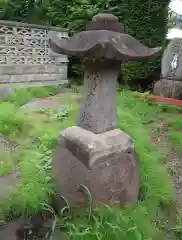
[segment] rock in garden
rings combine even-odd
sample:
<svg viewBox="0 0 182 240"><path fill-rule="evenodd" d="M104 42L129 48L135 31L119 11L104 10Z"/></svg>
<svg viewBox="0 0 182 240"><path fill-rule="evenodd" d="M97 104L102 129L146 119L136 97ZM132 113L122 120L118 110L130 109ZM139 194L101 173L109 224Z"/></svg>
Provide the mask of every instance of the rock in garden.
<svg viewBox="0 0 182 240"><path fill-rule="evenodd" d="M170 6L175 13L177 13L176 26L175 28L170 29L167 35L167 39L170 40L165 50L164 51L162 58L161 75L161 80L157 82L154 86L154 90L153 91L155 95L182 100L182 54L181 56L182 48L182 26L181 21L182 13L179 13L180 10L182 6L181 1L177 4L181 4L181 6L177 10L176 6L174 9L175 3L175 1L172 1L170 5Z"/></svg>

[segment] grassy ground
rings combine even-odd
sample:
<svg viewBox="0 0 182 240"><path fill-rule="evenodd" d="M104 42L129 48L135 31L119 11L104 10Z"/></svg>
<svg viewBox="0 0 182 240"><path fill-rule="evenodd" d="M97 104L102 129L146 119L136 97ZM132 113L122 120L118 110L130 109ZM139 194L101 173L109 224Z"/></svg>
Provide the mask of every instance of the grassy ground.
<svg viewBox="0 0 182 240"><path fill-rule="evenodd" d="M162 207L166 207L173 203L174 199L172 189L172 179L164 163L165 152L156 151L156 147L152 143L150 135L152 129L151 124L162 120L165 124L162 126L178 151L182 145L182 134L180 135L182 127L181 109L152 103L145 101L138 100L129 92L122 91L117 93L117 100L119 123L120 129L126 132L133 137L140 160L140 179L141 183L140 198L136 206L119 209L110 208L106 206L101 209L94 209L90 212L86 212L78 216L75 215L66 220L62 219L61 221L64 226L64 230L68 233L71 239L96 240L94 239L105 240L110 239L137 240L162 239L164 231L163 226L165 222L157 222L157 214ZM16 170L21 172L22 176L17 188L13 193L11 198L2 203L0 207L0 215L2 219L6 217L11 213L11 216L25 214L31 214L41 209L41 203L49 203L49 197L54 193L54 186L51 180L51 157L52 151L56 148L60 134L66 127L75 125L79 107L79 105L75 100L76 96L71 99L70 94L64 94L64 103L67 102L67 109L60 108L56 112L44 109L37 113L26 110L20 109L20 106L35 97L44 97L56 93L57 89L51 87L40 89L18 90L17 95L13 97L3 100L0 104L0 132L19 144L15 155L18 160L18 164L16 164ZM2 160L0 166L0 176L4 175L15 170L11 160L7 161Z"/></svg>

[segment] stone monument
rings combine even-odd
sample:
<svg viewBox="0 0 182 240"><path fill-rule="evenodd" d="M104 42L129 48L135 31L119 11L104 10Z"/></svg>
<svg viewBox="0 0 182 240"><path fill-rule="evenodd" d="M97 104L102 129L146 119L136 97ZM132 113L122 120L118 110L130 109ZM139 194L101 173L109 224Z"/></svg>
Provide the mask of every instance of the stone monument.
<svg viewBox="0 0 182 240"><path fill-rule="evenodd" d="M169 42L164 52L162 57L161 70L161 77L160 81L156 82L154 86L154 90L153 91L155 95L172 98L178 99L182 99L182 1L180 0L176 0L171 2L172 3L168 6L170 7L172 11L176 13L176 27L173 28L169 30L166 37L169 41Z"/></svg>
<svg viewBox="0 0 182 240"><path fill-rule="evenodd" d="M93 201L93 205L96 206L101 203L108 204L112 202L119 201L121 205L136 203L139 191L139 166L138 157L133 143L132 138L118 128L118 124L116 104L116 84L122 61L129 60L152 60L158 57L161 51L160 47L152 49L148 48L132 37L124 33L124 27L122 23L118 22L118 18L110 14L97 14L87 25L85 31L76 34L68 40L61 41L58 36L52 35L50 42L51 49L57 53L83 58L85 68L84 85L84 96L77 125L66 129L61 137L60 145L53 158L53 174L55 179L58 196L62 196L67 199L71 206L76 207L86 206L88 202L88 193L85 189L89 190ZM58 197L58 202L61 206L61 201Z"/></svg>

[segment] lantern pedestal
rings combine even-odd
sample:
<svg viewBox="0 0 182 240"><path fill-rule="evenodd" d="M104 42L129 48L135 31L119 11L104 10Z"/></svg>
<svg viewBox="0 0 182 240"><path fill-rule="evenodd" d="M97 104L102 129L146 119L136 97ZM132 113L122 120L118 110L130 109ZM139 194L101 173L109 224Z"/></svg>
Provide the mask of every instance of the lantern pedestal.
<svg viewBox="0 0 182 240"><path fill-rule="evenodd" d="M71 127L66 129L63 134L62 144L89 169L97 166L101 163L108 160L108 159L113 158L118 155L118 156L124 152L129 154L134 148L132 144L132 140L130 136L123 132L118 129L113 130L109 131L99 134L95 134L91 132L75 126L76 127Z"/></svg>
<svg viewBox="0 0 182 240"><path fill-rule="evenodd" d="M88 195L81 187L86 186L88 189L92 198L92 203L95 207L101 204L111 204L118 201L122 205L136 203L138 197L139 181L139 161L131 137L118 129L108 131L100 134L96 134L76 126L65 129L65 130L61 139L61 143L59 148L56 152L53 163L54 175L56 178L56 188L61 195L66 199L72 207L84 207L89 204ZM60 199L56 201L60 204Z"/></svg>

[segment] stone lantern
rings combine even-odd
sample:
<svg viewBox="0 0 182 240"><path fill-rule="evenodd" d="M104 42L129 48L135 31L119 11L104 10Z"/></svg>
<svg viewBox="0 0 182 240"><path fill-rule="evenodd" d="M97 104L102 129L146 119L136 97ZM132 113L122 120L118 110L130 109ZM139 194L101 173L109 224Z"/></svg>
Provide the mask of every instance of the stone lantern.
<svg viewBox="0 0 182 240"><path fill-rule="evenodd" d="M155 83L153 92L156 95L182 100L182 1L180 0L173 0L170 4L169 6L171 9L176 15L176 26L168 31L166 38L170 41L169 42L163 54L161 64L161 79L157 82Z"/></svg>
<svg viewBox="0 0 182 240"><path fill-rule="evenodd" d="M133 60L154 60L160 55L161 47L151 49L145 46L129 35L124 33L124 27L122 23L118 22L118 18L110 14L98 14L86 25L86 31L80 32L69 39L60 40L57 36L51 36L50 43L52 50L57 53L82 58L84 62L84 99L81 105L80 114L78 119L77 126L70 127L64 130L59 147L56 152L53 158L53 172L58 196L64 196L72 207L78 207L85 206L88 202L88 195L84 189L90 190L94 206L100 203L108 204L115 201L119 201L121 205L136 203L139 191L139 166L138 157L133 143L132 138L118 128L118 124L116 104L116 84L122 61ZM57 203L61 203L60 198Z"/></svg>

